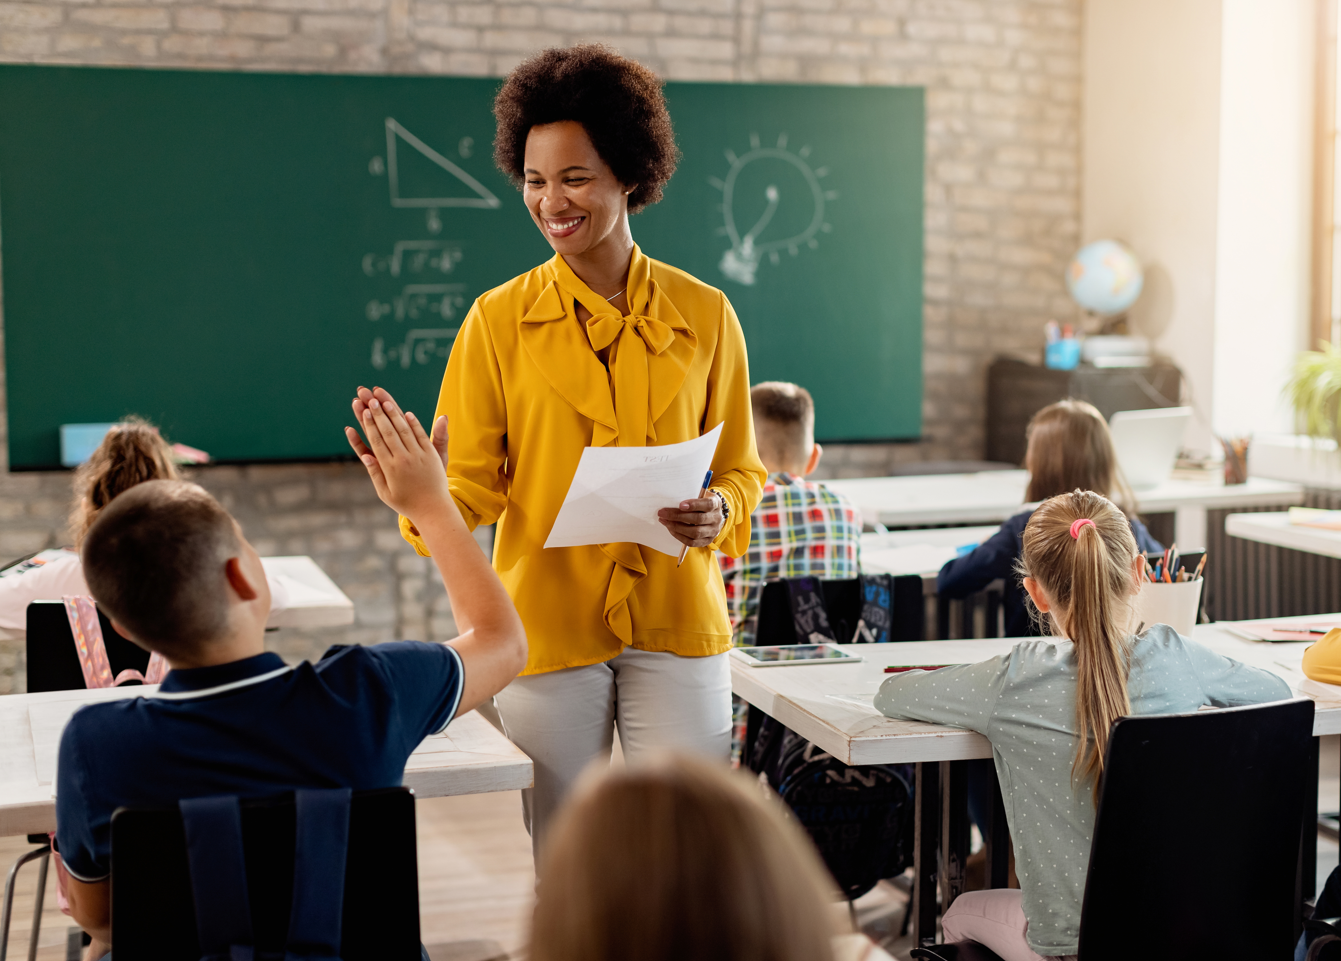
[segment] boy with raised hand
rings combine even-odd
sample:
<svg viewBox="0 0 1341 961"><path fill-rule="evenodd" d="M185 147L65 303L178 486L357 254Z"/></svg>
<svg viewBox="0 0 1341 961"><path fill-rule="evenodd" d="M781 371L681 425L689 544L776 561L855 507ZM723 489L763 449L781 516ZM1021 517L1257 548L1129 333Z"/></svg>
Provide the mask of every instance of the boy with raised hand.
<svg viewBox="0 0 1341 961"><path fill-rule="evenodd" d="M157 692L144 697L87 705L76 712L62 735L58 767L57 842L70 876L69 899L74 919L96 939L87 957L100 958L110 943L110 820L116 807L168 807L185 798L225 795L264 797L303 787L348 787L358 790L400 785L406 760L420 742L504 687L526 664L526 637L511 601L466 527L447 490L440 449L445 448L445 417L436 426L431 440L413 414L402 414L388 394L359 410L367 445L349 428L349 442L366 466L379 497L394 510L414 518L443 577L461 635L446 645L409 641L334 650L318 662L289 667L276 655L263 650L270 596L261 560L229 514L202 487L179 481L148 481L124 493L104 510L83 541L82 558L91 593L123 635L164 656L171 669Z"/></svg>

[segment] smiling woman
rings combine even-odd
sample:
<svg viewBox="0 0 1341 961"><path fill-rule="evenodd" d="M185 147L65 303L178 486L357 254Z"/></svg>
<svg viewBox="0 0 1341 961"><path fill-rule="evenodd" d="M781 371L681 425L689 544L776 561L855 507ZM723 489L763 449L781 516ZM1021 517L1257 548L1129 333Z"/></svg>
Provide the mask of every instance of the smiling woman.
<svg viewBox="0 0 1341 961"><path fill-rule="evenodd" d="M546 51L518 66L497 95L495 161L519 186L531 218L556 253L551 260L479 297L460 330L448 362L437 410L451 422L446 467L451 492L469 525L498 523L493 563L526 626L530 654L526 669L496 699L507 734L535 761L535 787L524 793L524 815L538 851L549 819L580 772L598 756L608 762L616 725L625 756L633 761L660 747L672 747L726 760L730 736L729 622L715 549L738 557L750 544L750 518L766 475L755 451L745 344L739 322L724 294L682 271L646 257L633 241L628 215L660 199L678 156L659 80L649 70L599 45ZM690 551L681 569L671 555L626 543L543 549L585 446L672 445L722 424L709 496L665 506L658 519ZM411 518L401 517L402 532L421 554L428 554Z"/></svg>

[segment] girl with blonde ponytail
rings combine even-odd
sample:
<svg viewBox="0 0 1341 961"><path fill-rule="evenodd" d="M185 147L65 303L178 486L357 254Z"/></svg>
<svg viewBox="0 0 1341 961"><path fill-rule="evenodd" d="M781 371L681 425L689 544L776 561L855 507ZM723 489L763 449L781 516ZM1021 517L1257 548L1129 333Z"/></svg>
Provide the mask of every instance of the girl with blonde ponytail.
<svg viewBox="0 0 1341 961"><path fill-rule="evenodd" d="M1006 808L1021 889L971 892L958 898L942 919L946 941L976 939L1007 961L1026 961L1073 956L1078 949L1079 922L1092 829L1110 727L1123 715L1188 712L1205 705L1220 707L1259 703L1292 696L1282 679L1217 654L1159 623L1138 636L1129 633L1132 595L1140 588L1141 561L1128 519L1111 501L1096 492L1078 490L1043 501L1023 531L1019 573L1045 637L1024 639L1005 655L975 664L898 674L883 682L874 704L885 715L969 728L989 738Z"/></svg>
<svg viewBox="0 0 1341 961"><path fill-rule="evenodd" d="M174 452L157 427L145 419L132 415L113 425L88 459L73 474L74 497L69 516L69 530L74 547L46 549L0 572L0 634L21 639L25 634L27 605L37 599L58 599L66 595L89 595L78 551L83 536L101 511L115 498L137 484L151 480L175 480L179 478ZM286 607L288 592L282 581L270 577L272 621Z"/></svg>

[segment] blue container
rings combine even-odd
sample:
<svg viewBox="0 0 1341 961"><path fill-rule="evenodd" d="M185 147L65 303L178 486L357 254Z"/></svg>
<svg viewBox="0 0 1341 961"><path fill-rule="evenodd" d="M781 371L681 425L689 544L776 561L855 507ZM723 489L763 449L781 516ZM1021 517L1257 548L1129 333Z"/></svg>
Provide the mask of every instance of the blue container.
<svg viewBox="0 0 1341 961"><path fill-rule="evenodd" d="M1081 355L1081 343L1079 339L1073 338L1065 338L1046 345L1045 352L1045 364L1048 369L1071 370L1078 366Z"/></svg>
<svg viewBox="0 0 1341 961"><path fill-rule="evenodd" d="M60 426L61 464L66 467L76 467L85 462L98 447L108 432L114 425L109 423L97 424L65 424Z"/></svg>

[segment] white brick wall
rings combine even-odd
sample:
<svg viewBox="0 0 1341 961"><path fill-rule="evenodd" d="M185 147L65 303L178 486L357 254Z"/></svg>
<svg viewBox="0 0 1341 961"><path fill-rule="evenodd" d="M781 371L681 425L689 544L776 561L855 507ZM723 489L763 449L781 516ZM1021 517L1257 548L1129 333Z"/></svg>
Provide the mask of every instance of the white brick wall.
<svg viewBox="0 0 1341 961"><path fill-rule="evenodd" d="M541 5L518 0L228 0L136 3L113 0L0 0L0 61L311 71L502 75L520 59L542 46L601 40L648 64L668 79L918 85L927 87L924 443L829 449L825 474L881 474L898 462L982 456L986 364L998 353L1038 354L1044 320L1073 314L1062 283L1063 267L1079 240L1079 120L1081 0L571 0ZM312 554L359 603L359 625L315 638L277 639L286 656L301 656L327 642L364 641L450 632L450 618L429 566L402 546L355 465L201 470L199 480L224 495L262 547ZM66 475L0 475L0 560L62 541ZM14 652L0 646L0 692L13 672Z"/></svg>

